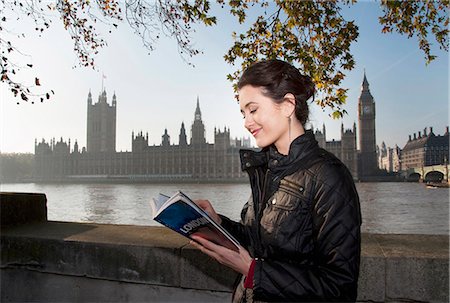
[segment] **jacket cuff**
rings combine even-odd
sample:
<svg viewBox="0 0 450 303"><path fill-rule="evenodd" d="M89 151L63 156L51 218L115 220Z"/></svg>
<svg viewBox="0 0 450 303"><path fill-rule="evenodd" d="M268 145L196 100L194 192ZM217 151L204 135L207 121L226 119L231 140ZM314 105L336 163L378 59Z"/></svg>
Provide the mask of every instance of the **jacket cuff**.
<svg viewBox="0 0 450 303"><path fill-rule="evenodd" d="M249 270L246 277L244 281L244 288L248 288L252 289L253 287L253 282L254 272L256 261L257 260L253 259L250 266Z"/></svg>
<svg viewBox="0 0 450 303"><path fill-rule="evenodd" d="M227 217L223 215L219 214L219 216L221 219L221 226L225 228L226 230L230 231L233 225L234 222L234 224L237 223L233 221Z"/></svg>

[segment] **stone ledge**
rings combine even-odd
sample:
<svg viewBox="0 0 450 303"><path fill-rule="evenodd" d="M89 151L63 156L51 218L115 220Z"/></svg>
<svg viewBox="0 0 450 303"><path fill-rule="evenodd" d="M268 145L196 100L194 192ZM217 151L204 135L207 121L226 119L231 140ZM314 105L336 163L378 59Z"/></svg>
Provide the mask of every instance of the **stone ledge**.
<svg viewBox="0 0 450 303"><path fill-rule="evenodd" d="M1 219L1 302L34 301L108 301L133 302L142 301L203 302L218 302L229 301L236 274L190 246L185 238L163 227L154 227L56 222L47 222L45 194L11 193L0 193ZM449 243L448 236L436 235L387 235L363 234L358 300L362 302L448 302L449 279L448 272Z"/></svg>
<svg viewBox="0 0 450 303"><path fill-rule="evenodd" d="M122 284L126 288L138 285L144 288L152 287L161 291L196 291L200 294L225 293L230 294L236 274L190 246L186 239L164 227L155 227L58 222L51 222L44 223L33 223L17 226L1 227L1 262L2 274L12 275L17 278L22 274L25 280L31 272L44 275L53 282L59 277L65 281L71 277L75 280L86 279L93 281L114 281ZM358 297L360 301L386 302L399 300L414 301L448 302L448 236L408 235L388 235L362 234L362 253ZM8 279L2 279L2 300L8 298L25 299L18 293L12 295ZM46 289L45 283L36 282L33 292L41 293L38 297L46 299L45 291L50 292L51 288ZM67 285L62 282L61 289Z"/></svg>
<svg viewBox="0 0 450 303"><path fill-rule="evenodd" d="M33 271L23 271L16 269L1 269L2 282L2 286L5 280L9 282L7 291L2 287L1 302L109 302L140 302L194 302L199 303L206 302L210 303L231 302L231 293L227 292L205 291L199 291L195 289L185 289L139 283L135 283L71 276L50 274Z"/></svg>
<svg viewBox="0 0 450 303"><path fill-rule="evenodd" d="M174 287L190 288L221 291L230 291L236 275L232 270L225 268L190 245L188 240L165 227L155 227L59 222L51 222L44 223L37 223L6 228L2 229L1 240L2 249L1 254L1 267L24 267L28 269L43 272L120 281L144 283Z"/></svg>
<svg viewBox="0 0 450 303"><path fill-rule="evenodd" d="M39 193L22 193L0 192L0 220L1 226L18 225L33 222L43 222L47 221L47 215L46 198L45 194Z"/></svg>

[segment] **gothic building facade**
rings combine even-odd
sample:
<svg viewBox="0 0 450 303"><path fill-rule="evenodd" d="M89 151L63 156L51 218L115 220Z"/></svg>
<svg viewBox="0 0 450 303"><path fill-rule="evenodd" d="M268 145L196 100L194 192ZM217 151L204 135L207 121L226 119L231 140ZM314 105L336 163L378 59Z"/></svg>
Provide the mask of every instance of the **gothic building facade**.
<svg viewBox="0 0 450 303"><path fill-rule="evenodd" d="M170 136L166 129L161 138L161 144L157 146L148 144L148 135L142 132L132 133L132 152L115 152L116 124L116 114L117 98L113 96L112 104L108 105L106 93L104 90L99 97L97 103L92 104L91 92L88 96L87 147L80 150L76 141L72 150L70 140L66 142L61 138L57 143L54 138L49 142L35 142L35 179L40 180L75 180L79 181L92 179L110 181L118 180L143 181L161 181L174 180L187 181L242 180L246 179L240 168L239 149L248 146L238 139L230 140L230 129L214 129L214 144L207 143L205 137L205 127L202 120L200 106L198 98L191 130L192 135L189 142L186 133L185 124L181 123L179 138L179 144L175 145L170 143Z"/></svg>
<svg viewBox="0 0 450 303"><path fill-rule="evenodd" d="M324 124L322 130L323 131L315 130L315 137L318 142L319 146L327 150L332 153L342 161L347 167L350 171L354 179L358 179L358 156L356 142L356 124L353 125L353 129L344 129L344 125L341 123L341 140L339 141L335 140L329 141L326 140L326 129Z"/></svg>
<svg viewBox="0 0 450 303"><path fill-rule="evenodd" d="M352 129L344 129L344 125L341 123L341 140L326 141L326 130L324 124L321 131L317 129L315 131L316 138L320 146L331 152L339 158L348 168L355 179L364 180L368 177L374 176L378 173L375 124L375 102L369 89L369 85L365 72L364 74L361 89L361 93L358 100L358 135L355 122ZM359 141L359 151L357 144L357 137Z"/></svg>
<svg viewBox="0 0 450 303"><path fill-rule="evenodd" d="M360 96L358 100L358 111L359 141L359 158L358 173L360 180L377 174L378 170L377 162L376 143L376 138L375 119L376 115L375 110L375 102L369 88L369 84L366 77L365 72L364 75Z"/></svg>
<svg viewBox="0 0 450 303"><path fill-rule="evenodd" d="M187 137L185 124L181 123L177 146L171 143L167 128L162 136L160 145L149 145L147 133L139 132L131 134L132 144L131 152L116 152L116 132L117 96L113 95L111 104L108 103L106 91L102 91L96 103L92 103L92 95L90 91L87 100L87 147L80 149L76 140L72 149L70 139L67 143L61 138L58 142L54 139L47 141L35 142L35 179L40 180L59 180L63 179L82 180L98 179L113 180L203 180L243 180L247 179L240 169L239 148L250 148L250 139L230 139L230 129L214 129L214 143L207 143L205 136L205 130L198 97L194 116L194 120L190 128L191 138ZM359 151L357 145L356 123L350 130L341 125L341 141L327 141L325 125L321 131L316 130L315 135L319 145L336 155L349 169L355 179L362 179L377 173L377 158L375 128L375 103L369 89L369 84L364 72L361 93L358 103L359 143Z"/></svg>
<svg viewBox="0 0 450 303"><path fill-rule="evenodd" d="M116 110L117 102L115 92L112 98L112 103L110 106L107 102L107 95L105 89L99 96L96 104L92 104L92 96L90 91L88 95L87 110L87 145L86 147L88 152L115 152L116 140Z"/></svg>
<svg viewBox="0 0 450 303"><path fill-rule="evenodd" d="M378 168L388 173L396 173L401 170L400 166L401 160L401 149L397 145L393 148L387 147L385 143L386 142L382 142L381 147L377 147L377 154Z"/></svg>

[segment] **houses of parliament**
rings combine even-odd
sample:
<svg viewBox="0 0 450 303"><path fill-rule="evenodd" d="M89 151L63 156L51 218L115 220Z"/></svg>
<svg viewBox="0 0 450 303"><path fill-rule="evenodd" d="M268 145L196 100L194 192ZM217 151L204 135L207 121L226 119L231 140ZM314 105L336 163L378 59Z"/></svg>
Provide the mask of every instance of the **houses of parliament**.
<svg viewBox="0 0 450 303"><path fill-rule="evenodd" d="M214 129L214 143L207 143L205 137L205 128L202 118L199 99L197 101L193 122L190 128L191 138L187 137L185 124L181 123L177 145L171 143L167 128L162 136L160 146L149 145L148 134L141 132L131 134L132 142L132 151L116 152L116 132L117 96L113 94L111 105L107 99L107 94L105 90L98 96L97 102L93 103L92 95L90 91L87 100L87 134L86 147L80 148L76 140L72 147L71 141L55 140L35 142L35 169L34 180L39 181L132 181L141 182L187 181L191 182L206 181L214 182L247 180L246 174L241 171L239 153L240 148L250 148L250 139L230 139L230 128ZM315 135L319 145L333 153L345 163L355 179L361 179L374 173L377 169L377 160L375 134L375 103L369 89L369 84L364 73L361 93L358 103L359 142L361 150L357 150L356 137L356 124L350 129L341 128L341 141L326 141L326 130L324 125L322 131L316 130Z"/></svg>

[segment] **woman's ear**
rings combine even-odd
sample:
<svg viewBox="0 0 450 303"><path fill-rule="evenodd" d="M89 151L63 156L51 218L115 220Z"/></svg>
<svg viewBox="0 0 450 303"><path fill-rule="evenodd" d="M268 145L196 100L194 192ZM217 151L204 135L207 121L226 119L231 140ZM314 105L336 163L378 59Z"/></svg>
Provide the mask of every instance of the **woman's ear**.
<svg viewBox="0 0 450 303"><path fill-rule="evenodd" d="M281 105L282 107L283 114L287 117L291 117L291 116L295 111L296 100L294 95L292 93L288 93L284 96L283 100L284 100Z"/></svg>

